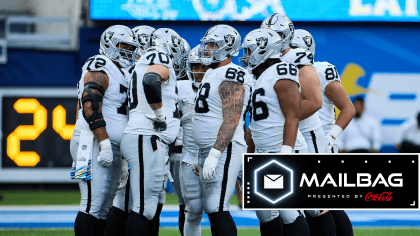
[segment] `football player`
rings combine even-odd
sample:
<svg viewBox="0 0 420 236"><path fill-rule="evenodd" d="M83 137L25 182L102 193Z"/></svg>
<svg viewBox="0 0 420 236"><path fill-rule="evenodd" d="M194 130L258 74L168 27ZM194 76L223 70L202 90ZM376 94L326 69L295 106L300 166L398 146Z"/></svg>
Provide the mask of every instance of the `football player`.
<svg viewBox="0 0 420 236"><path fill-rule="evenodd" d="M189 52L187 63L187 75L189 80L178 81L178 102L180 110L182 114L181 120L181 124L183 128L183 145L179 175L182 196L185 206L185 224L183 230L183 236L197 236L201 235L201 219L202 219L204 203L202 190L199 184L199 178L192 172L192 165L196 158L199 149L194 140L193 135L193 129L192 118L194 114L194 101L204 75L208 68L207 66L201 64L198 55L199 44Z"/></svg>
<svg viewBox="0 0 420 236"><path fill-rule="evenodd" d="M167 28L161 28L154 31L151 36L150 47L137 63L131 78L129 92L129 119L121 141L122 153L127 160L130 167L130 189L133 196L133 206L127 220L126 229L126 235L146 235L149 222L155 215L159 215L156 209L161 209L160 198L164 198L161 194L166 187L167 176L169 172L167 168L169 144L175 141L180 125L179 114L177 106L176 77L173 65L179 65L182 59L182 39L174 30Z"/></svg>
<svg viewBox="0 0 420 236"><path fill-rule="evenodd" d="M71 153L77 169L76 176L78 180L81 193L81 202L79 212L75 221L75 235L104 235L105 222L110 209L119 184L121 173L121 159L120 144L122 133L128 120L126 106L127 100L126 96L128 84L124 77L123 68L129 68L134 65L137 54L137 45L134 34L130 28L120 25L115 25L106 29L101 36L99 54L88 59L83 68L82 76L78 84L78 90L79 108L75 131L71 140ZM84 173L79 171L85 169ZM84 178L79 178L81 174Z"/></svg>
<svg viewBox="0 0 420 236"><path fill-rule="evenodd" d="M179 220L178 218L179 229L182 236L184 235L184 223L185 221L184 208L185 210L183 197L181 192L180 179L180 166L181 158L183 150L183 126L181 121L181 126L178 133L174 146L169 159L170 163L170 171L172 178L171 183L178 201L179 207ZM186 77L188 55L189 55L191 49L188 43L185 39L182 39L185 50L182 52L182 56L183 60L180 66L180 70L177 74L177 80L178 102L178 107L180 107L179 102L179 97L182 92L183 87L180 87L180 83L184 77ZM180 116L184 113L180 110Z"/></svg>
<svg viewBox="0 0 420 236"><path fill-rule="evenodd" d="M128 180L129 175L128 170L128 166L127 162L124 158L122 162L123 170L122 168L123 173L121 177L120 185L115 197L113 201L113 205L108 216L107 221L105 228L105 236L125 236L125 227L129 212L131 210L132 202L132 197L129 190L131 188L126 187ZM150 36L155 29L152 27L144 25L136 27L132 29L136 37L136 40L138 44L138 54L137 61L142 55L146 54L149 44L150 40ZM125 77L128 85L131 78L132 72L134 69L134 64L131 68L123 69ZM127 103L125 106L128 106L128 98Z"/></svg>
<svg viewBox="0 0 420 236"><path fill-rule="evenodd" d="M267 29L257 29L250 32L245 38L241 47L244 51L244 57L239 59L254 76L257 80L253 88L251 106L251 122L249 128L251 130L253 141L257 153L292 153L294 147L297 139L304 143L304 138L298 128L301 111L301 99L300 86L298 74L298 69L294 64L281 61L279 56L282 52L284 47L284 40L274 31ZM285 235L309 235L309 228L301 211L276 211L257 211L257 216L260 221L261 236L272 235L282 235L282 231L284 230ZM282 229L282 221L284 224L284 229Z"/></svg>
<svg viewBox="0 0 420 236"><path fill-rule="evenodd" d="M308 51L299 48L293 49L290 47L294 34L294 25L286 15L275 13L265 19L261 24L261 28L271 29L278 33L282 37L284 50L281 55L281 60L287 62L295 64L299 69L299 80L301 84L302 103L301 110L301 120L299 123L299 129L305 138L308 148L309 153L324 153L326 148L325 141L325 136L322 129L320 120L316 112L318 110L322 107L322 95L320 82L316 71L312 65L313 63L313 55Z"/></svg>
<svg viewBox="0 0 420 236"><path fill-rule="evenodd" d="M327 145L327 153L338 153L337 141L336 141L339 135L347 126L355 115L355 109L349 97L341 83L340 77L335 66L327 62L315 62L313 65L317 71L321 83L322 91L323 106L318 112L322 125L323 130L326 135ZM315 42L311 34L305 30L299 29L295 31L295 37L292 43L292 48L300 48L308 50L314 55L315 53ZM336 120L335 107L339 108L340 112Z"/></svg>
<svg viewBox="0 0 420 236"><path fill-rule="evenodd" d="M237 235L237 229L229 211L229 203L234 192L236 180L242 163L242 155L246 150L243 127L244 123L242 116L246 109L249 96L249 74L245 69L232 63L232 57L238 54L241 38L239 34L233 27L226 25L217 25L210 28L201 40L201 46L199 50L199 56L202 63L210 68L205 75L195 101L195 114L193 118L193 132L194 140L199 148L198 156L193 165L193 169L199 172L199 180L205 200L205 211L209 216L213 235Z"/></svg>
<svg viewBox="0 0 420 236"><path fill-rule="evenodd" d="M335 66L327 62L315 62L313 66L317 71L321 83L322 91L323 106L318 112L319 116L321 120L324 133L326 133L327 153L338 153L337 139L339 135L347 126L355 114L355 109L350 99L341 83L340 77ZM353 235L352 225L345 211L335 211L330 211L334 219L336 227L336 232L337 236L349 236ZM315 41L311 34L305 30L299 29L295 31L295 36L292 42L291 48L300 48L308 50L314 55L315 53ZM311 225L315 225L318 223L315 218L312 223L310 217L307 222ZM335 107L337 107L340 111L340 113L336 120ZM311 235L316 233L311 231Z"/></svg>

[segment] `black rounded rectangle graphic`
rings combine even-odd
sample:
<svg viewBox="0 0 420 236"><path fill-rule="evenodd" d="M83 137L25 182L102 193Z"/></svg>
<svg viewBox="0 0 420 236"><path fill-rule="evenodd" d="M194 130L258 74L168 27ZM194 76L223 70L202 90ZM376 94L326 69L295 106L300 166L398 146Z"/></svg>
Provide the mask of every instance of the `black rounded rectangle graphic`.
<svg viewBox="0 0 420 236"><path fill-rule="evenodd" d="M244 175L243 200L244 209L381 209L419 209L419 184L418 180L419 164L419 155L385 154L363 154L358 155L350 154L244 154L244 166L243 171Z"/></svg>

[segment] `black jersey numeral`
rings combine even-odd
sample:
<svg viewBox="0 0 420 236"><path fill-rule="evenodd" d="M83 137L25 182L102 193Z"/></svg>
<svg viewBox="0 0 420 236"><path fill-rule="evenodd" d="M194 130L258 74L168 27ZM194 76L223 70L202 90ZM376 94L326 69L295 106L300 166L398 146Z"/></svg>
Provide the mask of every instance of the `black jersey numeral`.
<svg viewBox="0 0 420 236"><path fill-rule="evenodd" d="M164 54L166 53L160 52L158 54L159 61L163 64L167 64L169 63L169 59L168 55ZM156 57L156 53L153 53L149 55L145 58L148 60L150 59L149 65L154 65L154 61Z"/></svg>
<svg viewBox="0 0 420 236"><path fill-rule="evenodd" d="M234 80L235 79L240 83L244 83L244 80L245 72L240 70L238 71L237 69L233 68L228 68L228 70L226 72L225 77L228 79Z"/></svg>
<svg viewBox="0 0 420 236"><path fill-rule="evenodd" d="M120 93L125 95L126 97L124 103L118 108L117 109L117 113L119 114L128 115L127 112L128 101L128 97L127 92L128 92L128 88L120 84L120 91L119 91Z"/></svg>
<svg viewBox="0 0 420 236"><path fill-rule="evenodd" d="M206 113L209 111L208 104L206 100L206 98L208 98L210 90L210 84L208 83L206 83L202 85L197 98L195 108L195 112L198 113ZM203 106L200 106L201 105Z"/></svg>
<svg viewBox="0 0 420 236"><path fill-rule="evenodd" d="M268 118L269 114L267 104L262 101L256 101L256 95L265 96L265 91L263 88L259 88L253 93L252 100L253 114L252 118L256 121L262 120ZM259 112L259 114L256 113Z"/></svg>
<svg viewBox="0 0 420 236"><path fill-rule="evenodd" d="M135 109L136 108L138 104L137 89L137 76L136 71L134 71L132 77L129 90L128 89L129 106L129 110Z"/></svg>
<svg viewBox="0 0 420 236"><path fill-rule="evenodd" d="M94 61L96 61L95 64L95 69L97 69L106 65L106 61L104 59L97 57L92 57L87 60L88 63L89 61L88 67L87 65L87 69L88 71L92 70L91 66Z"/></svg>
<svg viewBox="0 0 420 236"><path fill-rule="evenodd" d="M334 79L339 77L338 73L336 69L336 67L331 68L330 66L329 68L327 68L325 72L326 76L326 80L334 80Z"/></svg>

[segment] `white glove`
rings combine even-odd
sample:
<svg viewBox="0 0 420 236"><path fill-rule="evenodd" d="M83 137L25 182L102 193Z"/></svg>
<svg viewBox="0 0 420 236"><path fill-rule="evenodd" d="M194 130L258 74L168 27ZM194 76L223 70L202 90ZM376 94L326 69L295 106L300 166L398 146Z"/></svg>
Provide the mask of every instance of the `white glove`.
<svg viewBox="0 0 420 236"><path fill-rule="evenodd" d="M213 179L216 173L216 171L215 169L218 163L219 158L221 154L221 153L219 150L212 148L209 153L209 154L204 163L203 168L203 178L208 180Z"/></svg>
<svg viewBox="0 0 420 236"><path fill-rule="evenodd" d="M122 173L120 178L120 182L118 187L118 191L119 190L123 188L126 187L129 176L128 167L128 162L124 159L122 159Z"/></svg>
<svg viewBox="0 0 420 236"><path fill-rule="evenodd" d="M199 168L198 157L197 157L192 165L192 170L198 177L199 175Z"/></svg>
<svg viewBox="0 0 420 236"><path fill-rule="evenodd" d="M340 126L336 125L334 125L330 131L325 137L327 142L328 150L332 149L330 148L337 144L337 138L338 136L343 130Z"/></svg>
<svg viewBox="0 0 420 236"><path fill-rule="evenodd" d="M159 132L161 131L165 131L167 127L166 118L163 108L161 108L152 111L155 113L155 116L149 115L150 114L145 114L146 118L150 119L153 123L153 127L155 131Z"/></svg>
<svg viewBox="0 0 420 236"><path fill-rule="evenodd" d="M110 166L112 163L113 159L113 155L111 143L109 139L104 139L106 140L102 140L99 144L100 144L100 153L97 159L98 162L101 166L106 167Z"/></svg>
<svg viewBox="0 0 420 236"><path fill-rule="evenodd" d="M174 180L171 174L170 169L170 163L171 165L170 160L166 166L165 164L165 170L164 170L166 175L170 181L171 182L172 182L173 184Z"/></svg>
<svg viewBox="0 0 420 236"><path fill-rule="evenodd" d="M282 153L292 153L293 149L291 146L286 145L282 145L281 152Z"/></svg>
<svg viewBox="0 0 420 236"><path fill-rule="evenodd" d="M331 134L327 134L325 137L326 139L327 145L330 147L335 146L333 145L337 144L337 140L333 138Z"/></svg>
<svg viewBox="0 0 420 236"><path fill-rule="evenodd" d="M166 119L160 119L151 115L147 114L145 114L146 118L152 120L153 124L153 129L158 132L163 131L165 131L167 127Z"/></svg>

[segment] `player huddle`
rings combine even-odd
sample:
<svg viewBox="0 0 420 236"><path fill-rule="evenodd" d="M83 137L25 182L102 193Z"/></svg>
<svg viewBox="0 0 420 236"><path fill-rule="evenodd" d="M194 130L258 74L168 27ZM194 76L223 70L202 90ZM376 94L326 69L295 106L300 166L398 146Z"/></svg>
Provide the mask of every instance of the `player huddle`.
<svg viewBox="0 0 420 236"><path fill-rule="evenodd" d="M158 235L160 212L165 201L167 180L171 181L180 205L179 226L181 235L201 236L201 222L203 213L207 213L210 220L212 236L237 235L236 225L229 212L229 203L234 193L236 181L241 182L242 154L247 152L268 153L314 153L337 152L336 139L354 116L354 108L340 81L336 68L327 62L314 62L315 43L310 33L304 30L296 30L287 16L275 13L266 18L260 28L247 33L241 45L241 36L232 26L216 25L207 30L200 44L191 49L187 41L171 29L139 26L132 29L121 25L110 26L100 37L100 54L88 59L83 68L82 76L78 84L78 117L70 148L74 163L72 177L78 180L82 198L75 224L75 235ZM260 224L261 235L353 235L350 221L344 211L302 211L296 210L280 211L256 211ZM233 63L232 58L238 55L241 49L243 53L239 60L241 66ZM252 121L246 131L245 118L248 113ZM342 112L335 119L335 106Z"/></svg>

